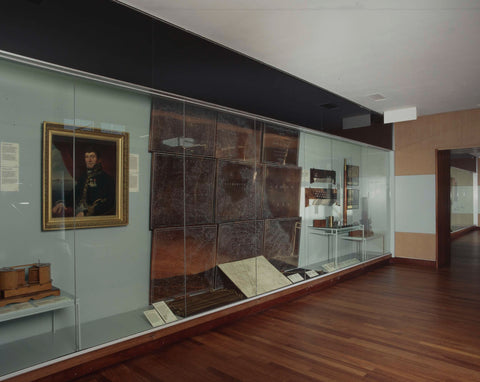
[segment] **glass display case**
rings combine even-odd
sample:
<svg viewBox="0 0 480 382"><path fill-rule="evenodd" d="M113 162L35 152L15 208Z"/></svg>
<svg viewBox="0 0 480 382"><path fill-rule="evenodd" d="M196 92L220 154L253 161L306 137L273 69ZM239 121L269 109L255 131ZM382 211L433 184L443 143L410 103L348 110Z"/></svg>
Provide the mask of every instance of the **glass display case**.
<svg viewBox="0 0 480 382"><path fill-rule="evenodd" d="M0 63L0 217L1 221L0 282L0 377L73 353L118 340L215 309L228 306L361 263L390 252L390 152L254 116L177 98L85 79L2 59Z"/></svg>
<svg viewBox="0 0 480 382"><path fill-rule="evenodd" d="M303 227L299 262L302 267L326 273L334 271L366 261L390 251L390 169L388 152L371 147L359 145L349 142L332 139L310 133L302 133L300 145L300 164L303 168L302 187L302 196L304 202L301 214Z"/></svg>

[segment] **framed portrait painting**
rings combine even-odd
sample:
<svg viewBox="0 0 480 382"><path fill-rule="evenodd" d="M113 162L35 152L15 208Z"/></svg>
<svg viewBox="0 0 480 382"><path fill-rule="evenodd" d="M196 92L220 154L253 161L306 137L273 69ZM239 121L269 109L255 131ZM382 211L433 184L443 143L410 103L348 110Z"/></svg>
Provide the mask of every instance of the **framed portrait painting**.
<svg viewBox="0 0 480 382"><path fill-rule="evenodd" d="M128 171L129 135L125 132L108 131L87 127L82 127L44 122L43 127L42 213L42 230L53 230L120 226L128 224Z"/></svg>

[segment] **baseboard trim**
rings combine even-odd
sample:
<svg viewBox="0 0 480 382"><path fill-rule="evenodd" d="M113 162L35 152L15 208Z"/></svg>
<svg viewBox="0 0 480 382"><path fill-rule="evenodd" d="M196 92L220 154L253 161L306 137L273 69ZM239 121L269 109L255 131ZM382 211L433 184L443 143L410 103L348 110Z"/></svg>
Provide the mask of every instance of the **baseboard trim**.
<svg viewBox="0 0 480 382"><path fill-rule="evenodd" d="M432 260L415 259L409 258L393 257L390 259L390 263L393 264L412 265L421 267L436 268L436 262Z"/></svg>
<svg viewBox="0 0 480 382"><path fill-rule="evenodd" d="M452 241L461 237L475 230L480 230L480 227L474 226L469 226L471 227L464 228L464 229L453 232L450 234L450 238Z"/></svg>
<svg viewBox="0 0 480 382"><path fill-rule="evenodd" d="M241 304L208 314L186 322L180 322L176 325L165 328L128 340L124 341L74 357L18 375L7 380L11 382L25 382L29 381L48 382L64 381L78 378L101 369L156 350L162 347L199 334L277 305L332 286L336 284L358 276L369 271L389 264L392 256L388 254L369 261L310 281L254 300L248 300Z"/></svg>

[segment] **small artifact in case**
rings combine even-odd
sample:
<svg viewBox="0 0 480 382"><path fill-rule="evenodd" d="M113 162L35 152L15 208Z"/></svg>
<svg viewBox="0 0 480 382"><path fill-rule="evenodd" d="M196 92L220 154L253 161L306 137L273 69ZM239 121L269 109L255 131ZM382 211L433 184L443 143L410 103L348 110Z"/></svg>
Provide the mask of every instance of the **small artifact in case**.
<svg viewBox="0 0 480 382"><path fill-rule="evenodd" d="M350 237L362 237L364 236L364 232L361 230L357 230L353 231L350 231L349 234Z"/></svg>
<svg viewBox="0 0 480 382"><path fill-rule="evenodd" d="M363 230L357 230L353 231L350 231L349 234L350 237L369 237L374 235L373 231L369 230L361 231Z"/></svg>
<svg viewBox="0 0 480 382"><path fill-rule="evenodd" d="M38 299L49 296L56 296L60 295L60 290L52 286L52 281L50 277L50 264L46 263L42 263L35 264L23 265L1 268L0 271L0 307L4 306L11 303L23 302L32 299ZM26 279L26 271L28 268L28 274Z"/></svg>
<svg viewBox="0 0 480 382"><path fill-rule="evenodd" d="M50 264L43 264L40 263L32 265L29 269L28 274L28 280L29 284L44 284L49 282L50 280Z"/></svg>
<svg viewBox="0 0 480 382"><path fill-rule="evenodd" d="M313 222L313 226L319 228L327 227L326 226L326 219L314 219Z"/></svg>

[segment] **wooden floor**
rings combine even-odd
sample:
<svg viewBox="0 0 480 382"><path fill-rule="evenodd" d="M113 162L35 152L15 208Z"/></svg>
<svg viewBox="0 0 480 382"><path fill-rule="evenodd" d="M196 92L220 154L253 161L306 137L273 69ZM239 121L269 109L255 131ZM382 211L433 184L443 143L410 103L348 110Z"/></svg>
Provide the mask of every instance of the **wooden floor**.
<svg viewBox="0 0 480 382"><path fill-rule="evenodd" d="M98 373L81 378L78 382L113 381L343 381L480 381L480 232L476 231L453 242L452 261L450 268L438 271L403 265L392 265L381 268L351 280L201 335L167 347L156 352L106 369Z"/></svg>

